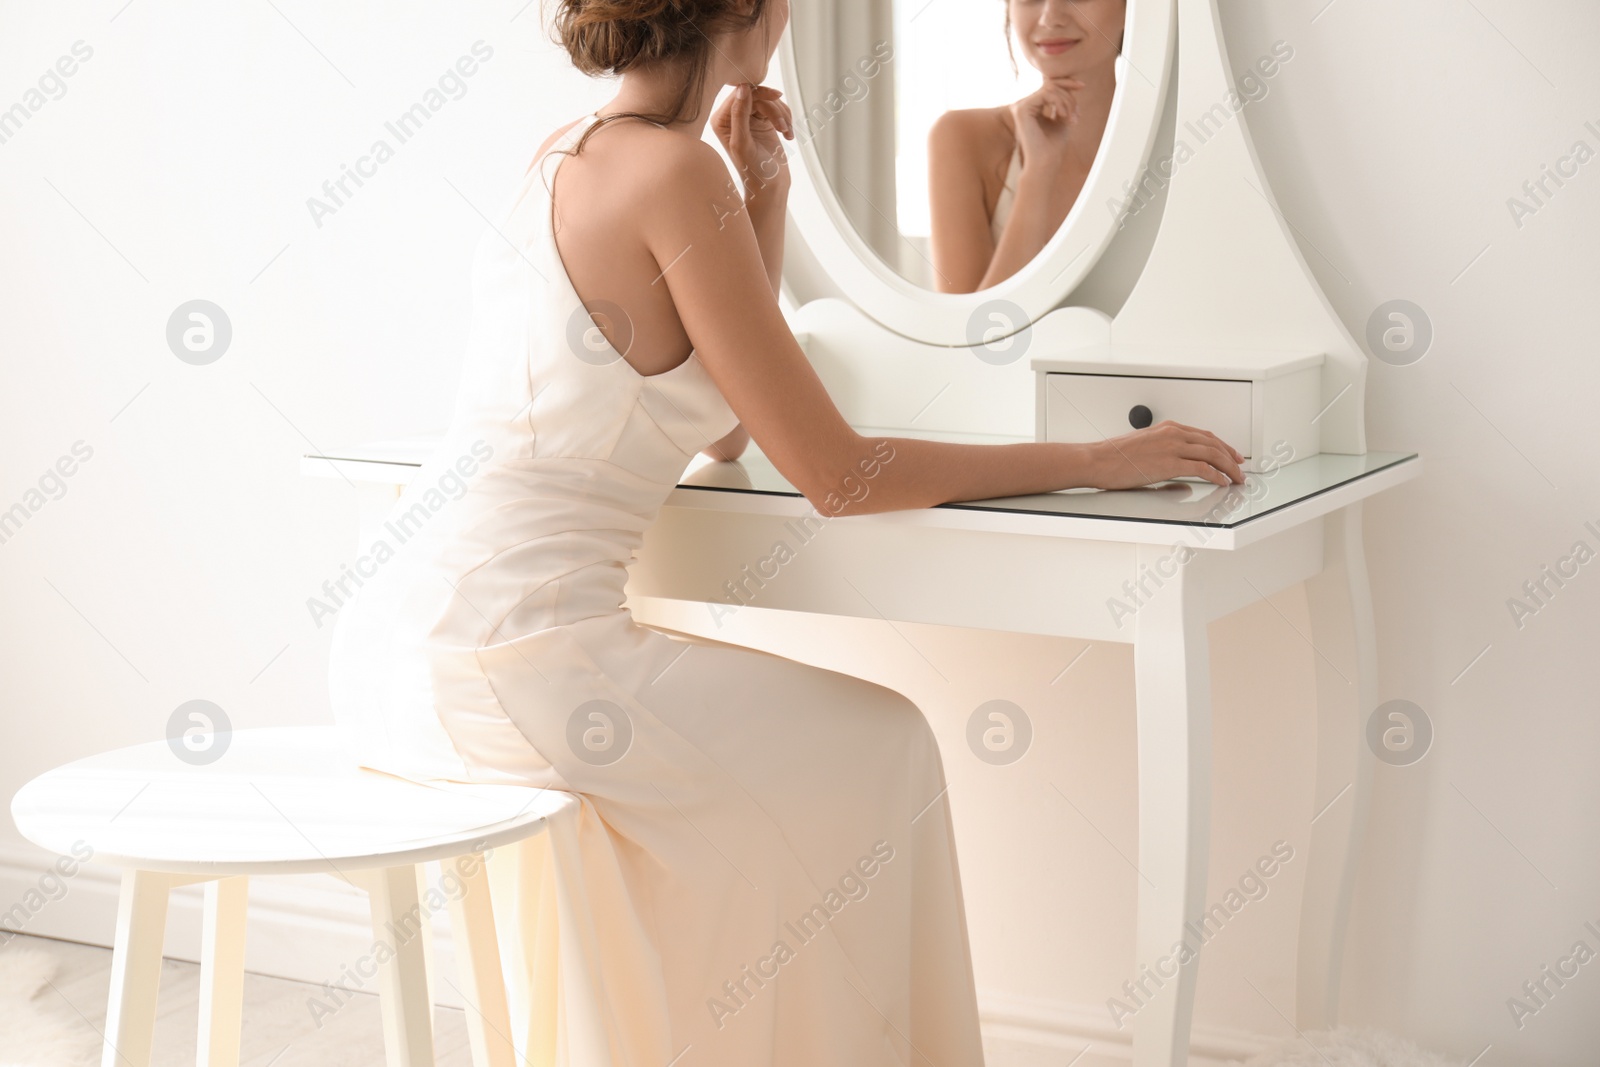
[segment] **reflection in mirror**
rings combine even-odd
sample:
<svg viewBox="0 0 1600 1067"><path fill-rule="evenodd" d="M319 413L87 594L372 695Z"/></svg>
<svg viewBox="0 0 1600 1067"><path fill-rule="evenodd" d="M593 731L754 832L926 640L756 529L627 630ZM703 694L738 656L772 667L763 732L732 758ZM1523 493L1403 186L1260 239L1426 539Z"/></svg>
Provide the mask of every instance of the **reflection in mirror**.
<svg viewBox="0 0 1600 1067"><path fill-rule="evenodd" d="M973 292L1002 282L1028 264L1058 230L1078 197L1104 135L1115 89L1115 71L1126 15L1126 0L819 0L792 6L792 30L800 84L796 136L813 141L822 170L850 223L885 263L912 283L941 292Z"/></svg>

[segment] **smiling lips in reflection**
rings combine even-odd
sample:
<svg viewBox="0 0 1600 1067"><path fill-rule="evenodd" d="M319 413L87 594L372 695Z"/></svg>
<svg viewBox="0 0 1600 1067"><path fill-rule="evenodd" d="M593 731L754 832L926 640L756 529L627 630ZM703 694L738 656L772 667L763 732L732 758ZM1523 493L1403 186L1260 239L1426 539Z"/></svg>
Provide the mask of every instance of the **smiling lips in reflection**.
<svg viewBox="0 0 1600 1067"><path fill-rule="evenodd" d="M1057 56L1065 53L1080 43L1081 39L1061 38L1052 38L1035 42L1035 47L1043 54L1047 56Z"/></svg>

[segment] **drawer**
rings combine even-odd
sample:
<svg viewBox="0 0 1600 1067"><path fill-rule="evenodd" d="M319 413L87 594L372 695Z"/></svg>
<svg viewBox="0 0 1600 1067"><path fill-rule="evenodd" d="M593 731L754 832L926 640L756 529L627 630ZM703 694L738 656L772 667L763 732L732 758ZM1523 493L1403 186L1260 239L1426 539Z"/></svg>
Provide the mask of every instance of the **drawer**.
<svg viewBox="0 0 1600 1067"><path fill-rule="evenodd" d="M1087 443L1128 433L1137 428L1130 420L1130 412L1141 406L1149 410L1152 425L1169 419L1212 432L1247 457L1252 456L1252 381L1241 380L1069 373L1044 373L1044 440Z"/></svg>

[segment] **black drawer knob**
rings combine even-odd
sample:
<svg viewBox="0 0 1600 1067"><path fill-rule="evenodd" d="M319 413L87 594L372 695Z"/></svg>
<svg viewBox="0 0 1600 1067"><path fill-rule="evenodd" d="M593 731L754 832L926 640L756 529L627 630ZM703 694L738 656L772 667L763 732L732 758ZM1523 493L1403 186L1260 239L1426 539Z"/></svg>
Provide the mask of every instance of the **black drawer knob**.
<svg viewBox="0 0 1600 1067"><path fill-rule="evenodd" d="M1136 429L1148 428L1153 422L1153 415L1150 409L1144 405L1136 405L1129 410L1128 419L1131 426Z"/></svg>

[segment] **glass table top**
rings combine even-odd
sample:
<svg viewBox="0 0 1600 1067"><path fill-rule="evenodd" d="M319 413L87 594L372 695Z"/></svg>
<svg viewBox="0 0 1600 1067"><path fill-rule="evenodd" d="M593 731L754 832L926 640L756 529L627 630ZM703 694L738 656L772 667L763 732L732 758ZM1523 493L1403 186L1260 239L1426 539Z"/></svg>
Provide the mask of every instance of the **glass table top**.
<svg viewBox="0 0 1600 1067"><path fill-rule="evenodd" d="M1244 484L1223 488L1204 481L1182 479L1131 490L1072 489L1043 494L936 505L941 509L961 509L981 512L1064 516L1233 529L1311 497L1417 459L1416 453L1371 451L1363 455L1320 454L1247 476ZM336 466L356 479L406 482L427 459L444 435L440 432L306 456L313 464ZM738 462L728 463L697 456L678 484L683 489L804 498L752 442ZM910 438L979 444L1003 444L1033 441L1033 437L857 427L862 436Z"/></svg>
<svg viewBox="0 0 1600 1067"><path fill-rule="evenodd" d="M1180 479L1131 490L1070 489L1043 494L941 504L937 508L1112 519L1230 529L1368 475L1416 459L1416 453L1370 451L1363 455L1319 454L1262 472L1246 474L1246 482L1225 488L1199 480ZM752 443L738 461L730 464L699 457L678 483L683 488L797 497L803 496ZM993 444L1033 441L1032 437L921 432L856 427L865 436L899 437Z"/></svg>

